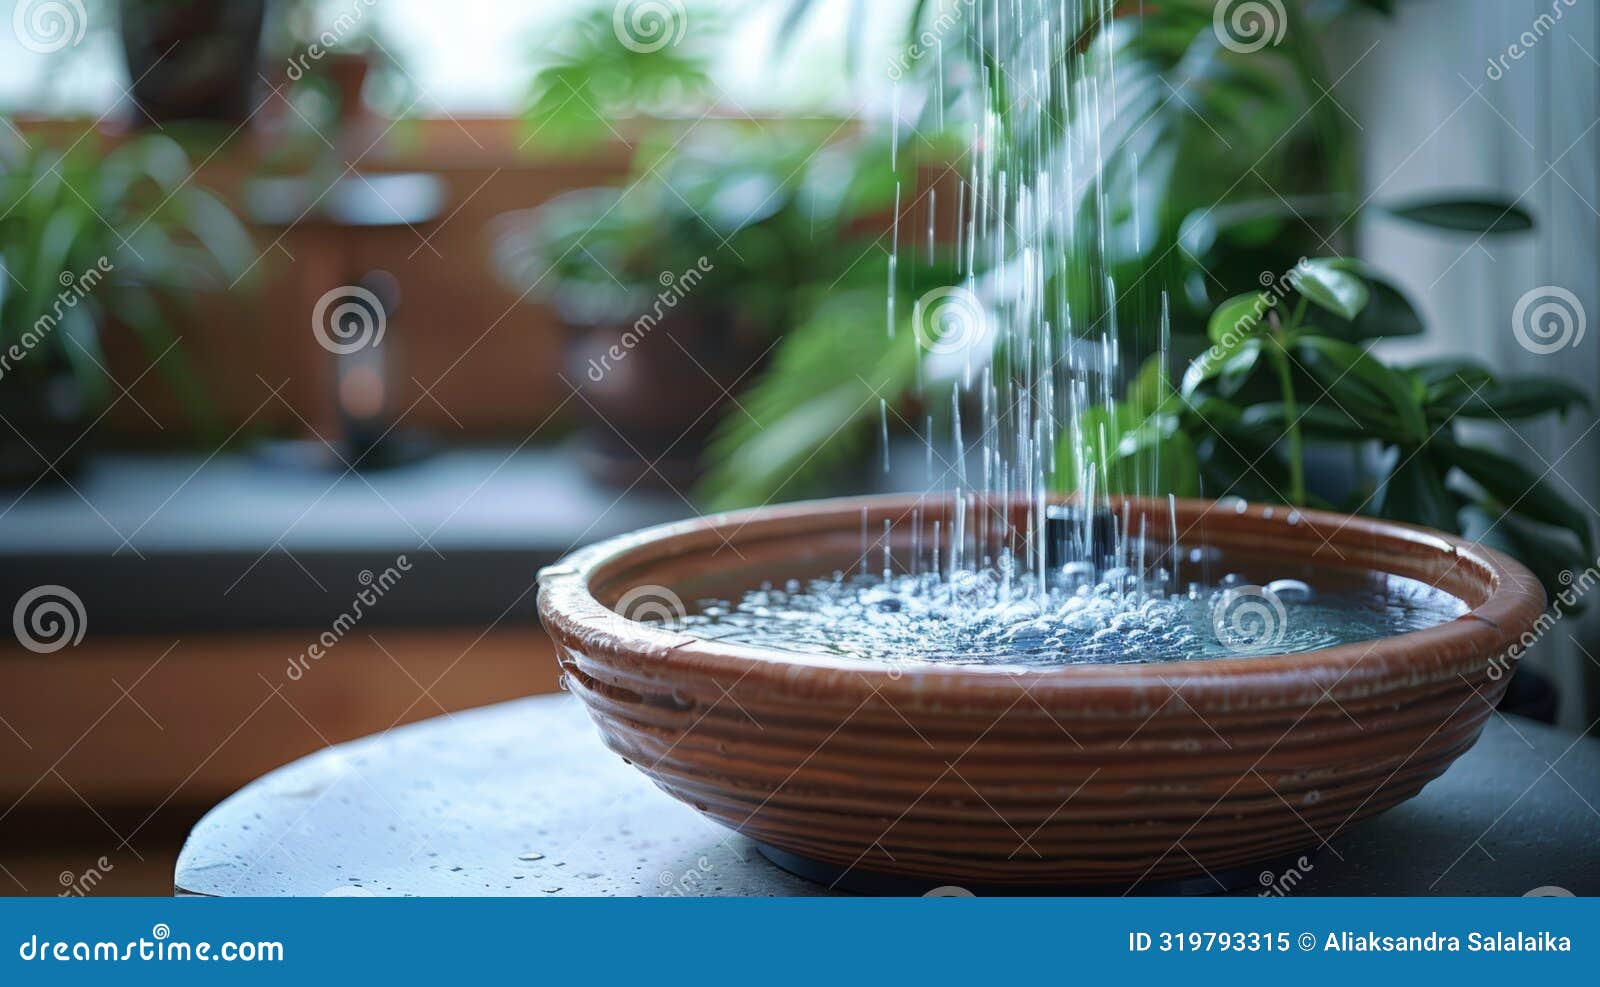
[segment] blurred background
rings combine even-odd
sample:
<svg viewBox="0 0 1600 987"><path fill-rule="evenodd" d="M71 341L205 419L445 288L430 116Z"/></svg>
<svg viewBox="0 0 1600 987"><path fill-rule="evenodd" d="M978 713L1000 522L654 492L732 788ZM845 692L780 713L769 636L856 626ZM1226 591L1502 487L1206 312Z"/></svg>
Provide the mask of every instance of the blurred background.
<svg viewBox="0 0 1600 987"><path fill-rule="evenodd" d="M534 572L575 547L647 524L803 496L939 486L921 447L939 410L918 399L915 361L885 341L884 319L909 318L923 294L954 282L972 133L960 100L983 69L959 43L977 8L964 0L623 0L619 3L384 0L5 0L0 45L0 597L14 621L0 648L0 892L22 894L90 893L167 893L180 840L209 805L260 774L318 748L433 715L556 688L556 663L534 615ZM1231 0L1112 3L1075 44L1117 50L1128 157L1108 162L1108 186L1142 208L1117 211L1110 261L1172 293L1179 352L1200 353L1211 309L1309 254L1356 256L1381 309L1338 330L1419 380L1440 427L1505 459L1461 460L1345 422L1310 435L1309 501L1457 530L1513 551L1558 592L1596 564L1589 534L1600 484L1592 402L1600 384L1600 345L1585 338L1600 257L1600 10L1565 0L1284 0L1262 34L1232 21ZM1600 710L1600 641L1577 599L1519 669L1516 712L1590 731ZM1181 420L1195 475L1173 481L1182 492L1273 499L1281 449L1249 430L1249 395L1237 432Z"/></svg>

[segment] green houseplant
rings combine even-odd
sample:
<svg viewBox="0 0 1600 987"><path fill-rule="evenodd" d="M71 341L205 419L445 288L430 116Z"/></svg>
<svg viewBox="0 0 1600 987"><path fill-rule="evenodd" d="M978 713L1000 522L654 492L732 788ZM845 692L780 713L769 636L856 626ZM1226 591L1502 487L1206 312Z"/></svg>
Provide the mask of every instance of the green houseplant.
<svg viewBox="0 0 1600 987"><path fill-rule="evenodd" d="M534 208L500 217L493 231L495 267L510 288L548 301L571 332L565 375L580 394L591 462L606 478L630 482L649 461L648 478L676 485L691 483L720 407L737 408L738 394L771 349L831 291L839 293L870 283L881 293L887 273L882 259L853 263L869 250L876 230L870 219L893 205L893 182L862 174L853 164L863 152L857 141L844 140L817 155L818 136L807 126L726 122L699 124L695 133L671 143L644 141L623 184L572 190Z"/></svg>
<svg viewBox="0 0 1600 987"><path fill-rule="evenodd" d="M1213 311L1208 328L1210 344L1176 379L1152 357L1125 398L1109 415L1094 411L1107 426L1091 453L1111 464L1107 479L1112 492L1134 492L1136 477L1150 477L1150 463L1161 463L1161 492L1237 496L1254 501L1320 507L1399 520L1478 538L1526 562L1553 595L1565 586L1561 573L1585 569L1596 552L1587 513L1547 470L1530 470L1515 457L1464 433L1467 423L1513 423L1592 407L1586 394L1553 377L1496 375L1475 361L1445 358L1404 365L1387 363L1363 347L1392 323L1365 319L1382 303L1360 264L1341 258L1313 258L1296 265L1278 286L1233 297ZM1308 451L1314 447L1325 457L1341 457L1358 482L1317 482L1307 474Z"/></svg>
<svg viewBox="0 0 1600 987"><path fill-rule="evenodd" d="M639 479L685 487L699 475L705 443L723 409L739 409L742 391L775 344L830 297L871 284L881 293L889 270L873 246L905 171L859 167L862 161L887 162L888 145L869 141L827 120L730 120L708 106L698 119L666 118L661 108L704 96L708 86L704 46L717 24L697 14L681 45L632 44L607 5L574 18L554 42L529 91L524 112L528 149L547 156L591 155L599 142L631 143L632 165L614 183L569 191L536 207L499 217L492 230L494 266L509 289L549 303L570 331L565 375L578 397L571 404L583 425L585 461L606 479L626 483Z"/></svg>
<svg viewBox="0 0 1600 987"><path fill-rule="evenodd" d="M194 184L191 160L175 142L162 136L135 137L107 151L88 140L65 150L16 142L0 147L0 404L11 423L0 459L0 473L7 482L30 482L82 447L80 436L113 391L100 340L112 326L134 333L155 365L201 424L208 421L208 403L169 325L167 314L198 286L220 276L230 281L246 270L253 257L250 238L231 211L214 194Z"/></svg>
<svg viewBox="0 0 1600 987"><path fill-rule="evenodd" d="M1458 435L1456 420L1515 421L1581 406L1583 395L1551 380L1500 379L1466 360L1393 368L1367 351L1380 338L1421 334L1424 321L1408 298L1384 274L1352 258L1318 256L1350 249L1364 216L1376 211L1444 234L1512 235L1531 228L1534 219L1515 204L1492 196L1445 193L1400 201L1366 201L1355 164L1360 133L1327 94L1334 82L1323 62L1318 35L1353 17L1391 14L1394 2L1307 3L1285 0L1277 44L1230 45L1216 24L1214 3L1176 0L1167 4L1119 5L1113 18L1090 24L1060 59L1116 65L1115 104L1087 121L1065 100L1045 115L1053 126L1030 140L1068 141L1078 128L1104 123L1106 214L1089 198L1078 209L1081 229L1107 228L1106 242L1075 244L1121 284L1145 284L1169 296L1174 370L1152 361L1128 385L1124 401L1080 433L1108 438L1090 454L1111 464L1110 489L1130 491L1159 462L1161 490L1331 506L1490 537L1540 568L1547 581L1589 545L1588 526L1553 483ZM741 506L819 489L832 467L863 455L879 422L876 402L816 401L816 395L861 388L861 365L877 366L872 390L892 406L914 400L916 361L894 352L905 344L866 330L879 315L868 298L852 313L800 323L745 401L765 425L728 415L711 450L717 461L701 491L712 507ZM1155 350L1155 328L1136 297L1120 312L1129 364L1136 367ZM1331 457L1361 464L1359 483L1334 484L1306 462ZM1078 310L1094 310L1093 284L1064 285ZM872 346L876 354L845 363L826 359L843 345ZM929 20L931 4L912 4L912 37ZM997 86L993 106L1004 134L1011 108ZM987 57L951 43L945 59ZM933 129L934 107L925 112L918 131ZM799 0L789 8L797 19L809 5Z"/></svg>

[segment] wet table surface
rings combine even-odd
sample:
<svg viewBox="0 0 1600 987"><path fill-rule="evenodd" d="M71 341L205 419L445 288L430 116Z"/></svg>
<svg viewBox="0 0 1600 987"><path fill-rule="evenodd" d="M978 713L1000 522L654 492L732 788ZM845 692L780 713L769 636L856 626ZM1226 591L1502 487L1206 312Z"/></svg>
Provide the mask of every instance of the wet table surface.
<svg viewBox="0 0 1600 987"><path fill-rule="evenodd" d="M603 747L583 708L565 694L531 698L437 718L323 750L260 778L213 809L193 830L177 862L177 893L231 896L418 895L818 895L830 891L773 866L748 839L719 826L656 789L644 776ZM1492 717L1477 745L1416 798L1339 836L1315 854L1291 892L1298 895L1518 895L1549 886L1588 896L1600 892L1600 743L1521 719Z"/></svg>

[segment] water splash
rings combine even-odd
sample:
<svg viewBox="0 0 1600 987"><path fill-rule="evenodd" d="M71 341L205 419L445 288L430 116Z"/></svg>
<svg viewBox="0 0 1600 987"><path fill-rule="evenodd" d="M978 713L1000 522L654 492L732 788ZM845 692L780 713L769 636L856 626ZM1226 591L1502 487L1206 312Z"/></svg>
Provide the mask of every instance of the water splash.
<svg viewBox="0 0 1600 987"><path fill-rule="evenodd" d="M1133 514L1132 497L1166 494L1158 449L1129 451L1117 403L1129 385L1123 353L1155 351L1163 368L1170 358L1170 320L1164 294L1120 290L1108 264L1115 203L1104 179L1106 156L1117 153L1114 136L1118 107L1114 95L1116 67L1104 29L1114 17L1114 0L973 0L956 37L940 37L933 75L920 92L944 116L946 87L962 96L952 107L952 132L969 134L964 170L951 196L930 185L905 209L897 182L890 245L889 333L895 333L901 214L924 210L924 236L905 239L930 262L941 252L951 255L961 283L927 293L911 311L920 357L918 397L926 408L946 407L947 442L926 431L929 490L950 494L955 506L937 541L919 536L918 568L930 572L929 557L937 551L949 576L993 571L1003 582L1030 581L1036 594L1069 563L1089 562L1099 572L1109 561L1175 558L1178 532L1168 518ZM1104 558L1093 555L1094 517L1107 511L1120 516ZM919 97L915 84L895 82L892 131L898 145L903 101ZM1062 493L1073 493L1086 510L1065 513L1057 506ZM1171 588L1171 572L1138 574ZM944 60L945 45L962 46L963 58ZM1137 239L1142 219L1134 196L1132 227ZM968 73L961 81L946 80L949 72ZM931 298L962 300L936 307ZM1003 506L1026 503L1021 513Z"/></svg>
<svg viewBox="0 0 1600 987"><path fill-rule="evenodd" d="M966 135L965 167L952 192L896 183L886 306L888 335L909 315L919 358L913 404L922 408L927 487L917 509L876 529L862 510L859 561L846 573L752 591L735 600L704 600L677 628L698 635L793 651L838 654L875 661L1037 665L1162 661L1307 650L1432 626L1464 612L1460 600L1398 576L1319 574L1316 586L1268 572L1259 587L1234 574L1212 583L1212 551L1184 539L1160 441L1149 441L1162 424L1159 403L1173 378L1170 304L1142 275L1118 276L1113 257L1143 246L1145 215L1138 193L1140 164L1120 115L1112 34L1116 0L972 0L961 37L940 39L929 92L943 126L946 90L963 94L951 107L950 131ZM959 279L898 306L900 250L909 249L910 269L946 256ZM1128 409L1132 355L1154 353L1156 408ZM896 83L893 100L893 144L900 143L902 99L916 99L915 88ZM879 401L879 436L888 469L888 406ZM900 237L901 214L919 215L926 223ZM1122 177L1112 182L1105 164L1114 160Z"/></svg>
<svg viewBox="0 0 1600 987"><path fill-rule="evenodd" d="M885 572L764 586L735 601L704 600L673 628L706 638L790 652L832 654L898 667L908 663L1042 667L1078 664L1140 663L1297 652L1379 638L1436 625L1459 616L1466 609L1456 598L1417 581L1393 576L1353 577L1314 592L1304 581L1284 580L1257 587L1235 575L1210 590L1194 583L1185 594L1164 595L1141 587L1135 570L1114 568L1097 579L1085 563L1069 564L1041 595L1030 582L1006 578L1005 567L945 574L892 571L886 546Z"/></svg>

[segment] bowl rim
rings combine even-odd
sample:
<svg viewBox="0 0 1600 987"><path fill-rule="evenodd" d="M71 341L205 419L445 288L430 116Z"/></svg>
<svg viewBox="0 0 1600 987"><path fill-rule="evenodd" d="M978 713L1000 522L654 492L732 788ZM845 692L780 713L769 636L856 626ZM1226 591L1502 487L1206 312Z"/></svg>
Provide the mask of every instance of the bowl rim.
<svg viewBox="0 0 1600 987"><path fill-rule="evenodd" d="M1188 661L1054 666L897 664L850 657L796 652L704 639L624 617L599 602L591 588L597 580L650 550L716 533L720 543L729 529L738 534L811 522L829 531L828 520L854 522L863 510L891 512L950 498L941 494L881 494L802 501L716 514L653 526L580 548L538 572L538 611L542 624L560 646L613 659L635 657L742 683L793 686L812 676L859 679L870 691L927 699L932 695L967 695L1020 684L1021 692L1037 698L1053 690L1143 690L1154 686L1180 690L1284 685L1286 675L1300 679L1310 672L1348 688L1394 682L1401 669L1430 678L1459 676L1463 658L1479 665L1516 644L1546 609L1545 590L1530 570L1504 553L1464 538L1410 524L1320 510L1247 503L1240 499L1116 497L1116 504L1148 509L1231 519L1229 524L1271 530L1290 514L1313 534L1319 525L1397 549L1410 544L1470 563L1484 574L1490 587L1481 602L1450 622L1393 636L1300 652L1195 659Z"/></svg>

